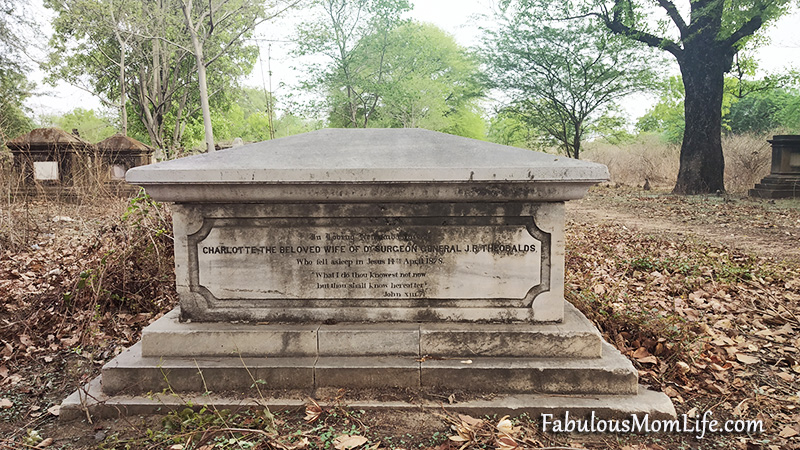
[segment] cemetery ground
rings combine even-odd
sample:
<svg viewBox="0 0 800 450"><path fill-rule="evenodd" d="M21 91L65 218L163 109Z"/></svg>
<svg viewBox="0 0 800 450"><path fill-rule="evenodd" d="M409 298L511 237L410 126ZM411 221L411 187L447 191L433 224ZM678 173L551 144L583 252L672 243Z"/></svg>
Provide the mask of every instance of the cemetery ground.
<svg viewBox="0 0 800 450"><path fill-rule="evenodd" d="M219 411L59 423L57 405L69 394L97 375L103 363L139 339L142 328L175 305L169 210L139 197L130 202L105 198L80 203L33 200L4 201L0 210L0 448L120 448L149 449L273 448L277 449L414 448L460 449L571 448L655 449L696 448L786 449L800 447L800 200L754 200L738 196L685 197L621 186L599 186L584 199L568 204L566 297L595 322L607 340L626 354L640 371L640 382L670 395L679 414L712 411L715 419L759 419L765 424L763 435L715 434L699 440L688 434L542 434L538 417L467 417L436 411L360 411L347 407L347 400L358 393L331 391L315 398L338 406L322 407L310 399L301 411ZM386 391L370 393L388 399L413 400L422 397L447 403L466 398L465 392Z"/></svg>

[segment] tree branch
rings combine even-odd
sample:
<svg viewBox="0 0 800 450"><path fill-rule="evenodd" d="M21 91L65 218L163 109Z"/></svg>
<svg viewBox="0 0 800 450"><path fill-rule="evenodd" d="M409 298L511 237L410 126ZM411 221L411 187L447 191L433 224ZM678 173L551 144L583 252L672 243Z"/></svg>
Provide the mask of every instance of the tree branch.
<svg viewBox="0 0 800 450"><path fill-rule="evenodd" d="M759 14L753 17L745 23L730 36L722 42L723 48L733 48L738 41L746 37L754 34L763 24L763 9Z"/></svg>
<svg viewBox="0 0 800 450"><path fill-rule="evenodd" d="M677 27L680 33L681 39L685 39L687 31L687 26L683 18L678 11L675 5L672 1L668 0L657 0L659 4L667 13L670 18Z"/></svg>
<svg viewBox="0 0 800 450"><path fill-rule="evenodd" d="M643 43L651 47L662 49L670 53L680 61L682 59L683 51L679 44L667 39L659 37L650 33L640 31L622 23L615 12L613 20L607 16L601 16L605 24L613 33L619 34Z"/></svg>

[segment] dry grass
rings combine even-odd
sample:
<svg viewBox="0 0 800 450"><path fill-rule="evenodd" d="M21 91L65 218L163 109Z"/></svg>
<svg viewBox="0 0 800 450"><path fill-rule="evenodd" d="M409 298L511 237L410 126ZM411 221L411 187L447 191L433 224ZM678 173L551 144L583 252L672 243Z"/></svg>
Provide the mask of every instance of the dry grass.
<svg viewBox="0 0 800 450"><path fill-rule="evenodd" d="M37 243L41 235L51 233L52 222L60 217L68 217L79 221L84 210L95 208L111 208L115 205L127 203L128 199L136 194L136 188L123 182L112 180L108 168L101 165L82 167L70 185L47 184L38 182L26 182L23 175L13 170L13 161L9 152L4 149L0 155L0 250L21 250ZM48 218L39 217L44 213Z"/></svg>
<svg viewBox="0 0 800 450"><path fill-rule="evenodd" d="M604 142L594 142L587 144L583 154L585 159L605 164L609 167L612 182L630 186L642 186L648 178L652 187L670 188L674 183L678 174L680 145L664 143L657 135L644 134L637 137L635 141L626 144L614 145ZM732 193L745 193L764 177L769 174L771 147L767 141L773 133L760 135L752 134L723 136L722 143L726 166L725 171L726 189Z"/></svg>

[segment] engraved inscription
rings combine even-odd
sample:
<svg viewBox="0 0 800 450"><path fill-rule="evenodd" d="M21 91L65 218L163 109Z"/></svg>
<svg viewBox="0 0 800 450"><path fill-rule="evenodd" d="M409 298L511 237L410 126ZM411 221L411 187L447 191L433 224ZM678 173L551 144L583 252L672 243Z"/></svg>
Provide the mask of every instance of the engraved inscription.
<svg viewBox="0 0 800 450"><path fill-rule="evenodd" d="M374 227L315 226L283 227L247 226L241 224L216 226L196 244L198 282L218 299L380 299L477 299L524 298L528 291L540 283L542 254L541 242L520 225L413 225Z"/></svg>

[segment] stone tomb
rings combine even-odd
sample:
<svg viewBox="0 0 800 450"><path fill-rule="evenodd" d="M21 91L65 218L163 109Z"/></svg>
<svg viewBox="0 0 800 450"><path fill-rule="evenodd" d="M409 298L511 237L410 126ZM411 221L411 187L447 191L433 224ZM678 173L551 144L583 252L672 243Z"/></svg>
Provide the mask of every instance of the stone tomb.
<svg viewBox="0 0 800 450"><path fill-rule="evenodd" d="M749 196L765 198L800 198L800 135L775 135L772 140L768 140L772 147L771 170L769 175L761 180L754 188L749 191Z"/></svg>
<svg viewBox="0 0 800 450"><path fill-rule="evenodd" d="M212 391L199 402L226 406L247 405L241 394L252 395L256 379L273 407L302 405L303 395L317 395L326 388L368 389L412 389L427 392L467 392L472 399L447 406L471 412L560 412L624 415L636 412L667 417L675 414L667 396L638 387L637 370L616 349L605 343L591 323L564 299L564 201L581 198L590 186L609 178L605 166L418 129L328 129L129 170L127 181L144 187L155 200L173 202L176 280L181 306L146 328L141 341L104 366L101 377L65 401L62 418L80 417L86 404L94 414L136 414L182 403L171 396L145 394L169 389L185 394ZM357 400L351 404L361 407L419 407L406 403ZM482 401L481 394L498 394Z"/></svg>

